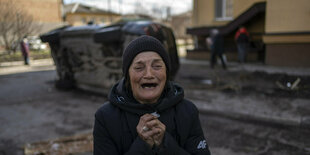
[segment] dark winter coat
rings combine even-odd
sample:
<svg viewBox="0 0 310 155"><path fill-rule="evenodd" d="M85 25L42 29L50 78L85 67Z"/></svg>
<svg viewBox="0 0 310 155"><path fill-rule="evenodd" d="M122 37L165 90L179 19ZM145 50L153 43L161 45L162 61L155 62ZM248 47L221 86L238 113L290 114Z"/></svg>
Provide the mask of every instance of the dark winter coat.
<svg viewBox="0 0 310 155"><path fill-rule="evenodd" d="M212 53L217 54L223 54L224 52L223 43L224 45L223 37L219 34L216 35L212 37L211 36L212 42L211 49Z"/></svg>
<svg viewBox="0 0 310 155"><path fill-rule="evenodd" d="M21 49L21 53L22 51L23 56L28 56L29 54L29 47L27 43L23 41L20 42Z"/></svg>
<svg viewBox="0 0 310 155"><path fill-rule="evenodd" d="M240 44L244 44L242 43L248 44L249 42L249 38L245 33L241 33L237 39L237 43Z"/></svg>
<svg viewBox="0 0 310 155"><path fill-rule="evenodd" d="M143 155L141 154L150 155L156 154L169 155L181 155L190 154L209 155L209 149L203 134L198 115L198 111L194 104L184 98L184 93L182 88L170 82L168 82L162 96L157 104L153 105L140 104L126 91L122 80L113 87L109 95L109 102L105 103L95 114L95 122L93 134L94 138L94 155ZM141 116L147 113L151 113L156 112L161 115L158 119L166 126L166 132L164 136L162 148L150 148L138 135L136 131L136 127Z"/></svg>
<svg viewBox="0 0 310 155"><path fill-rule="evenodd" d="M249 38L249 34L247 30L245 29L247 28L242 27L244 28L241 28L236 32L235 37L235 41L239 44L248 44L250 42Z"/></svg>

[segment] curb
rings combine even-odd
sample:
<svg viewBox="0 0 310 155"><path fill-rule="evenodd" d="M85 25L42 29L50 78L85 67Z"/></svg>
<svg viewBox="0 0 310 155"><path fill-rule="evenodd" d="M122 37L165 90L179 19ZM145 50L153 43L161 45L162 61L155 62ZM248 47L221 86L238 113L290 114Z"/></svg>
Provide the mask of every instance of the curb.
<svg viewBox="0 0 310 155"><path fill-rule="evenodd" d="M22 66L26 66L28 65L24 65L24 61L13 61L9 62L2 62L0 63L0 67L11 67ZM38 59L34 60L30 59L30 66L33 65L37 65L44 64L44 65L53 63L53 60L50 58L46 59Z"/></svg>
<svg viewBox="0 0 310 155"><path fill-rule="evenodd" d="M272 117L260 115L250 114L246 114L241 112L222 110L220 110L213 108L203 106L201 105L205 103L200 103L203 101L192 100L193 102L197 107L200 113L203 114L217 116L226 118L234 120L237 120L245 122L249 122L259 124L263 124L272 126L276 127L293 128L299 128L309 130L310 128L310 117L306 117L302 118L298 121L290 119L283 118L277 117Z"/></svg>
<svg viewBox="0 0 310 155"><path fill-rule="evenodd" d="M20 73L38 71L55 70L56 67L53 62L52 59L41 59L39 60L35 60L30 62L30 65L24 65L23 61L18 62L14 61L16 62L3 63L0 63L0 75L4 75Z"/></svg>
<svg viewBox="0 0 310 155"><path fill-rule="evenodd" d="M308 67L294 67L280 66L276 66L266 65L262 63L250 63L240 64L236 62L229 62L227 63L228 69L227 71L233 71L244 70L250 72L260 71L265 72L269 74L278 74L276 73L283 74L299 76L310 76L310 68ZM185 59L180 59L180 63L183 64L196 65L209 66L209 60L201 60L187 59L183 58Z"/></svg>

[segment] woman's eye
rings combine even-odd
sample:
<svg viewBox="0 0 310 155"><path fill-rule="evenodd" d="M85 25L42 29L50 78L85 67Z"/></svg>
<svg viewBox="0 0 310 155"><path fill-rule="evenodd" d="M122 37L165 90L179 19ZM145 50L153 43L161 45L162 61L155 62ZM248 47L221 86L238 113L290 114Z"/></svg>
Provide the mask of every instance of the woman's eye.
<svg viewBox="0 0 310 155"><path fill-rule="evenodd" d="M142 67L134 67L135 70L142 70L144 68Z"/></svg>
<svg viewBox="0 0 310 155"><path fill-rule="evenodd" d="M157 65L153 66L155 69L159 69L162 68L162 65Z"/></svg>

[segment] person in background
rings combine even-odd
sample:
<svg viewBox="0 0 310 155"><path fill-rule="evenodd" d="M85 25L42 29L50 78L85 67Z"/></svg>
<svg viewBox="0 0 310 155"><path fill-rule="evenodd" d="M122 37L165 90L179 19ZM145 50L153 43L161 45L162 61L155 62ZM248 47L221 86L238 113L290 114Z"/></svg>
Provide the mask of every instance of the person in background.
<svg viewBox="0 0 310 155"><path fill-rule="evenodd" d="M29 65L29 53L30 55L29 47L26 37L24 37L21 41L20 43L21 49L22 54L24 59L24 63L25 65Z"/></svg>
<svg viewBox="0 0 310 155"><path fill-rule="evenodd" d="M242 63L246 62L246 59L247 53L249 49L250 43L249 34L246 29L246 28L242 26L242 27L239 28L235 35L235 41L237 45L238 51L238 60L241 64Z"/></svg>
<svg viewBox="0 0 310 155"><path fill-rule="evenodd" d="M224 50L224 46L223 39L218 29L212 29L210 33L210 37L208 38L207 39L207 43L210 48L211 52L211 57L210 64L211 68L215 68L214 67L217 62L217 55L220 59L222 64L223 69L224 69L228 68L226 66L225 60L226 61L223 56Z"/></svg>
<svg viewBox="0 0 310 155"><path fill-rule="evenodd" d="M93 133L94 151L94 155L136 155L141 154L150 155L154 154L163 155L169 155L174 154L183 155L187 154L198 155L208 155L210 154L206 140L200 123L198 110L194 104L188 100L184 98L184 91L180 86L169 80L170 66L169 56L161 42L153 37L144 35L130 42L124 51L123 56L123 66L122 64L123 77L118 83L114 85L109 94L108 101L99 108L95 114L95 121Z"/></svg>

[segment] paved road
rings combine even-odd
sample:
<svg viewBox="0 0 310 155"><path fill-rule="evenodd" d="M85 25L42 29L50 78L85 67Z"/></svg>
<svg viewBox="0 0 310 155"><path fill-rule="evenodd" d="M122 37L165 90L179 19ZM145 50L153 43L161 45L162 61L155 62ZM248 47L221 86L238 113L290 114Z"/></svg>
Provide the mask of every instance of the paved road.
<svg viewBox="0 0 310 155"><path fill-rule="evenodd" d="M106 100L105 98L79 92L80 91L60 91L54 88L54 81L56 78L56 72L52 65L47 65L39 66L32 64L32 66L20 66L18 65L14 67L0 68L0 72L6 75L0 75L0 120L0 134L0 154L7 155L23 154L23 146L28 143L53 139L64 136L69 136L87 132L87 133L91 132L93 124L93 116L97 108ZM27 72L21 73L20 68L25 68ZM17 72L19 73L10 74L13 72ZM8 69L5 71L2 69Z"/></svg>
<svg viewBox="0 0 310 155"><path fill-rule="evenodd" d="M70 136L75 134L91 132L93 124L93 115L96 110L107 98L75 90L71 91L61 91L54 88L54 81L57 77L53 66L51 60L43 60L40 62L34 62L29 66L24 66L18 63L0 67L0 124L5 124L0 126L0 154L23 154L23 145L26 143L48 140L63 136ZM210 112L202 110L200 116L202 125L213 155L224 155L228 154L233 155L252 154L256 155L282 154L286 155L293 154L305 155L310 153L310 131L304 128L276 125L260 121L253 121L250 119L240 119L219 113L212 113L212 108ZM209 107L213 105L220 110L224 110L219 106L229 107L234 110L250 107L246 105L228 105L228 103L232 104L237 103L237 99L243 103L251 100L256 97L249 97L239 98L238 94L224 93L220 91L212 90L204 91L205 87L199 88L191 87L187 91L187 96L201 105L205 104ZM295 99L284 99L287 106L272 106L278 110L292 108L303 110L304 115L309 115L309 111L288 104ZM294 105L303 104L305 99L297 101ZM266 110L257 110L261 113L268 113L270 111ZM270 98L270 101L276 102L281 100ZM233 98L235 102L225 102ZM197 74L204 74L204 72L194 73ZM262 99L260 94L257 99ZM214 104L223 102L226 104Z"/></svg>

